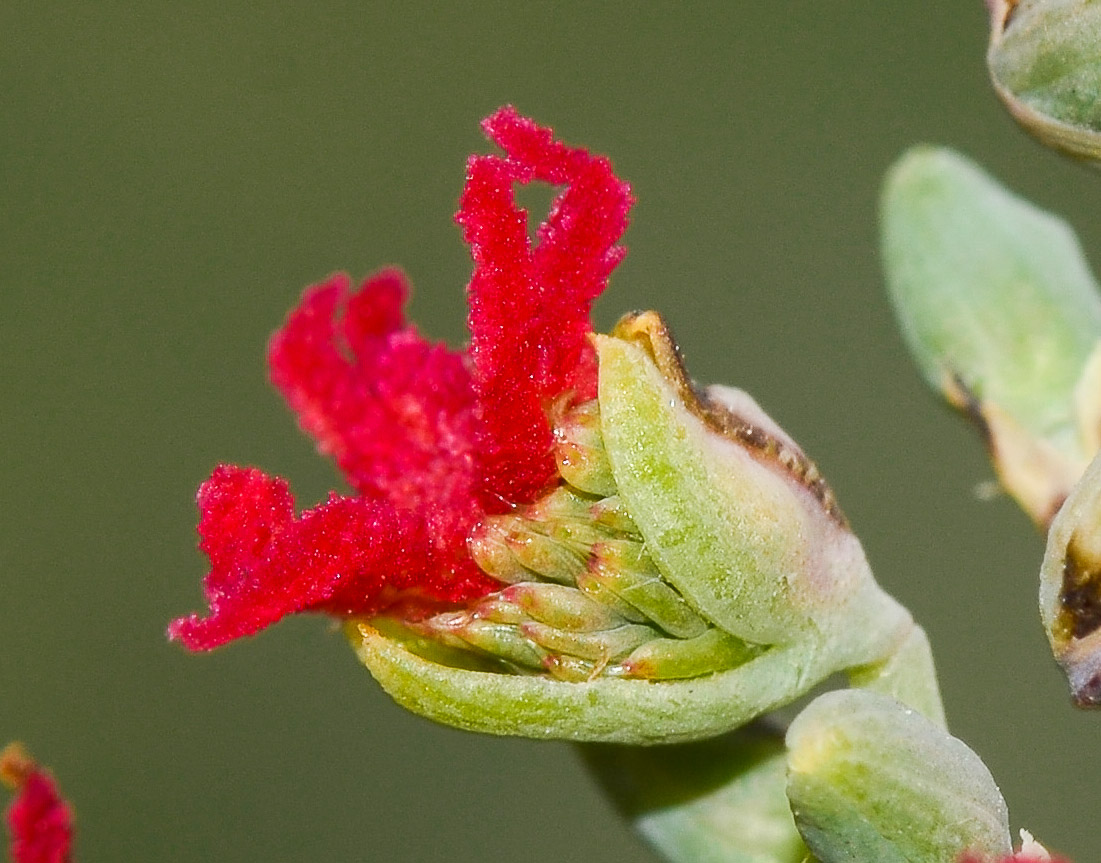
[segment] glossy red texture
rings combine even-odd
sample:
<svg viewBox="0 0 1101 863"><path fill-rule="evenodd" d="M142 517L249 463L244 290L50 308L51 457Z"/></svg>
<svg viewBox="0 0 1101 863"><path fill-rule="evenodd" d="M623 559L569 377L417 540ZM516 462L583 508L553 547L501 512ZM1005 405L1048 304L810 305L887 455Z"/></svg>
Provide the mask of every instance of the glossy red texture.
<svg viewBox="0 0 1101 863"><path fill-rule="evenodd" d="M7 810L5 819L10 838L10 855L13 863L70 863L73 838L73 816L70 808L60 795L52 777L41 769L15 745L5 750L0 759L0 772L7 783L17 787L17 794Z"/></svg>
<svg viewBox="0 0 1101 863"><path fill-rule="evenodd" d="M400 271L384 270L353 290L349 277L339 274L308 290L269 345L270 376L322 453L334 457L356 495L337 496L298 515L287 483L253 468L220 466L198 492L200 546L212 563L203 588L211 613L176 619L168 634L193 650L206 650L256 632L288 614L308 610L342 615L375 613L399 603L407 610L462 602L500 587L472 563L466 539L481 517L532 501L557 481L552 432L553 412L595 395L596 363L590 341L590 307L624 252L616 243L626 227L630 188L615 177L607 160L557 142L551 132L505 107L483 122L485 133L505 154L472 157L458 215L475 264L469 288L471 344L464 352L429 343L405 320L403 308L410 291ZM526 214L515 202L514 185L536 181L563 186L533 244L529 241Z"/></svg>

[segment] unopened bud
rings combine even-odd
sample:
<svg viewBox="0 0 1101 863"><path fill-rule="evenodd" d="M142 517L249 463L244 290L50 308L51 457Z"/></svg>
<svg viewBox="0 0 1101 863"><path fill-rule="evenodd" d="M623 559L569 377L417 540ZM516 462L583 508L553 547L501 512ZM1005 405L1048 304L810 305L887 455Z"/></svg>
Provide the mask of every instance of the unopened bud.
<svg viewBox="0 0 1101 863"><path fill-rule="evenodd" d="M1022 126L1044 143L1078 157L1101 161L1101 55L1097 47L1101 42L1101 8L1091 0L988 0L991 16L991 32L987 63L996 92Z"/></svg>
<svg viewBox="0 0 1101 863"><path fill-rule="evenodd" d="M762 652L763 648L749 644L734 636L717 629L711 628L694 637L684 639L674 638L657 638L644 642L619 664L624 676L661 680L694 678L744 664Z"/></svg>
<svg viewBox="0 0 1101 863"><path fill-rule="evenodd" d="M572 584L585 566L585 550L584 545L561 541L562 537L549 535L527 518L509 515L488 519L477 527L469 542L472 555L477 563L488 573L507 583L514 583L537 577L545 578L558 583Z"/></svg>
<svg viewBox="0 0 1101 863"><path fill-rule="evenodd" d="M567 483L585 492L601 496L613 495L616 491L616 484L606 457L600 425L599 407L597 400L592 400L569 412L555 427L556 448L555 453L560 474Z"/></svg>
<svg viewBox="0 0 1101 863"><path fill-rule="evenodd" d="M526 614L533 620L561 629L580 632L592 632L610 629L624 624L628 621L607 604L594 600L581 591L555 584L537 583L523 583L507 588L498 595L502 601L507 601L513 609Z"/></svg>
<svg viewBox="0 0 1101 863"><path fill-rule="evenodd" d="M1101 297L1073 232L1065 222L1011 194L972 163L948 150L923 147L909 151L890 172L884 188L881 213L883 252L888 286L903 335L927 382L979 425L1001 483L1040 526L1046 526L1096 451L1101 422Z"/></svg>
<svg viewBox="0 0 1101 863"><path fill-rule="evenodd" d="M789 750L788 794L797 826L808 846L818 859L910 863L947 863L968 852L995 860L1011 852L1007 806L982 760L964 744L915 711L886 696L862 690L829 692L812 702L793 722L786 737Z"/></svg>
<svg viewBox="0 0 1101 863"><path fill-rule="evenodd" d="M1041 570L1040 603L1041 616L1055 657L1066 673L1074 699L1079 706L1101 706L1101 455L1094 460L1051 524L1045 555Z"/></svg>
<svg viewBox="0 0 1101 863"><path fill-rule="evenodd" d="M589 562L587 577L607 588L622 601L634 607L670 634L682 638L691 638L704 632L709 626L663 578L641 543L625 540L611 540L594 546Z"/></svg>
<svg viewBox="0 0 1101 863"><path fill-rule="evenodd" d="M639 624L626 624L611 629L585 632L561 629L534 621L521 626L522 633L541 647L549 651L569 655L605 665L625 657L638 647L655 639L655 632L651 627Z"/></svg>

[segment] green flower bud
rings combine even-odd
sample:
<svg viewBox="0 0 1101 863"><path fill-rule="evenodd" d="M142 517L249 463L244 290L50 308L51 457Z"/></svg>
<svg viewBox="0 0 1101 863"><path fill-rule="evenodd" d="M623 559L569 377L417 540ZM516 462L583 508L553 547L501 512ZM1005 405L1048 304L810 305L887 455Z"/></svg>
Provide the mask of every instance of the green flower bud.
<svg viewBox="0 0 1101 863"><path fill-rule="evenodd" d="M947 863L970 851L979 859L1000 859L1011 852L1007 807L987 768L972 750L926 718L889 697L861 690L830 692L816 699L795 720L788 731L789 765L787 791L795 821L808 847L819 859L833 863Z"/></svg>
<svg viewBox="0 0 1101 863"><path fill-rule="evenodd" d="M1079 706L1101 706L1101 455L1094 460L1053 521L1048 536L1047 546L1041 570L1040 599L1041 616L1055 657L1066 673L1074 699Z"/></svg>
<svg viewBox="0 0 1101 863"><path fill-rule="evenodd" d="M625 318L612 335L595 337L599 365L598 398L561 417L555 437L563 449L561 484L541 500L485 520L469 540L473 559L507 586L460 609L420 619L353 620L346 631L361 659L396 701L432 719L482 732L637 744L689 740L721 734L789 702L838 671L851 670L864 684L900 694L940 719L927 642L906 611L877 587L861 550L823 479L795 443L744 393L719 387L698 394L685 375L671 339L657 314Z"/></svg>
<svg viewBox="0 0 1101 863"><path fill-rule="evenodd" d="M980 426L1001 482L1038 524L1047 525L1098 447L1101 430L1101 303L1097 286L1071 229L1061 220L1017 198L967 160L947 150L922 147L909 151L888 174L882 200L882 241L887 283L903 335L926 380Z"/></svg>
<svg viewBox="0 0 1101 863"><path fill-rule="evenodd" d="M991 31L987 63L996 92L1022 126L1044 143L1073 155L1096 161L1101 158L1101 10L1093 0L987 0L991 13Z"/></svg>

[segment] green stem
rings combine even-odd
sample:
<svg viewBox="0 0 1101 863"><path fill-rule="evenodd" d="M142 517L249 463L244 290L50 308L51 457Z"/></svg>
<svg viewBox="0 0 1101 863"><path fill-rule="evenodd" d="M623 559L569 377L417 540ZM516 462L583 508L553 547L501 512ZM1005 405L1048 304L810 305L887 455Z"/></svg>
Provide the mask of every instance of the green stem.
<svg viewBox="0 0 1101 863"><path fill-rule="evenodd" d="M646 841L672 863L808 863L811 858L796 829L785 792L786 778L786 753L783 728L777 723L760 721L711 740L665 746L640 747L605 744L586 744L579 746L583 759L619 809Z"/></svg>
<svg viewBox="0 0 1101 863"><path fill-rule="evenodd" d="M667 746L644 747L601 744L580 745L582 757L613 801L642 837L672 863L815 863L796 829L786 792L787 758L782 724L771 717L711 740ZM850 685L890 695L944 728L945 718L929 642L923 629L912 622L902 630L893 648L883 660L849 669Z"/></svg>
<svg viewBox="0 0 1101 863"><path fill-rule="evenodd" d="M850 685L855 688L864 688L891 696L918 711L942 728L946 728L945 715L929 641L923 629L915 623L887 658L879 662L850 669L848 675Z"/></svg>

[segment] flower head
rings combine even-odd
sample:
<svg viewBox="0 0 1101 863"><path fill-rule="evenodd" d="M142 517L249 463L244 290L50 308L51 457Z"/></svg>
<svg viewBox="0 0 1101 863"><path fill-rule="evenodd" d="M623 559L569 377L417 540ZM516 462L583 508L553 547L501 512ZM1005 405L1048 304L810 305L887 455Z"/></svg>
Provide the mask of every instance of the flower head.
<svg viewBox="0 0 1101 863"><path fill-rule="evenodd" d="M212 564L204 586L211 614L180 618L169 626L169 635L194 650L206 650L257 631L290 613L306 611L367 615L398 604L414 608L459 602L486 594L500 585L475 565L467 549L467 536L482 517L534 501L557 477L551 416L595 395L596 367L588 312L624 251L615 244L625 229L632 200L628 186L615 177L607 160L557 142L550 133L506 106L484 121L485 134L505 152L471 157L458 217L476 263L469 287L471 343L463 352L428 343L405 319L401 310L409 290L401 273L389 269L370 278L355 292L343 274L309 289L269 346L270 375L322 452L334 457L357 494L337 496L298 515L287 483L255 469L220 465L198 493L200 545ZM515 203L514 184L534 181L565 186L539 229L535 247L528 238L526 212Z"/></svg>
<svg viewBox="0 0 1101 863"><path fill-rule="evenodd" d="M73 819L71 810L59 793L52 777L38 766L16 742L0 751L0 781L18 791L6 814L6 822L11 838L10 850L13 863L70 863L73 834Z"/></svg>
<svg viewBox="0 0 1101 863"><path fill-rule="evenodd" d="M668 330L656 312L628 315L606 336L592 334L589 311L618 261L632 195L604 158L561 144L546 130L505 107L485 121L483 129L504 154L472 156L457 218L475 261L469 289L471 342L461 353L428 344L401 316L407 286L396 271L380 272L354 293L344 275L309 290L270 344L271 376L322 451L333 456L355 490L297 515L286 483L250 468L220 466L199 492L201 546L212 562L205 586L212 613L176 620L168 632L193 650L210 649L298 611L325 611L348 619L345 632L364 665L399 703L438 721L490 733L629 742L664 742L720 734L793 699L836 671L891 677L896 654L928 664L928 645L906 611L877 587L857 540L813 463L746 393L724 387L700 390L688 378ZM563 187L532 242L513 187L533 180ZM913 693L914 706L939 717L939 699L933 690Z"/></svg>

